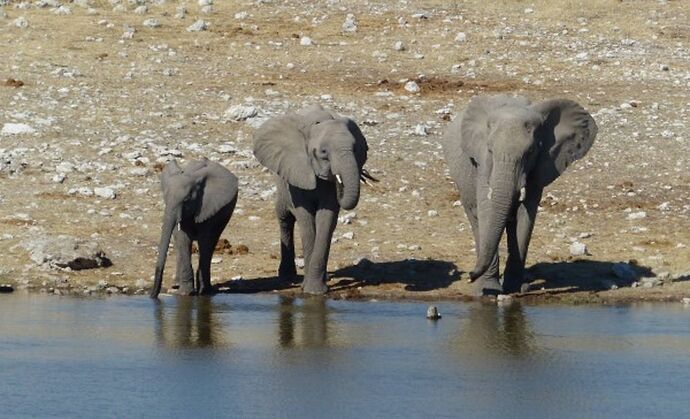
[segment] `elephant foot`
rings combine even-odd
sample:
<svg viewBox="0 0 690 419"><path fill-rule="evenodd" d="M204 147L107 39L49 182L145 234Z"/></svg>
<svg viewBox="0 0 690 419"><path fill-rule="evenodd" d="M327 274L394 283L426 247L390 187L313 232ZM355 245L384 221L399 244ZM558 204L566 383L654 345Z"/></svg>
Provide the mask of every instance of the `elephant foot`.
<svg viewBox="0 0 690 419"><path fill-rule="evenodd" d="M302 291L306 294L317 295L321 295L325 294L328 290L328 286L321 280L307 280L305 279L302 285Z"/></svg>
<svg viewBox="0 0 690 419"><path fill-rule="evenodd" d="M204 295L206 296L213 295L216 293L215 289L211 286L207 286L205 287L201 287L198 291L197 295Z"/></svg>
<svg viewBox="0 0 690 419"><path fill-rule="evenodd" d="M500 284L497 278L481 278L476 281L474 287L474 295L478 297L485 296L496 296L503 293L503 289Z"/></svg>
<svg viewBox="0 0 690 419"><path fill-rule="evenodd" d="M513 277L512 278L508 277L504 277L502 285L503 293L508 294L517 293L522 292L523 281L517 278Z"/></svg>
<svg viewBox="0 0 690 419"><path fill-rule="evenodd" d="M293 285L293 284L297 284L301 282L301 278L295 273L297 272L289 272L287 273L279 271L278 276L278 278L280 282Z"/></svg>

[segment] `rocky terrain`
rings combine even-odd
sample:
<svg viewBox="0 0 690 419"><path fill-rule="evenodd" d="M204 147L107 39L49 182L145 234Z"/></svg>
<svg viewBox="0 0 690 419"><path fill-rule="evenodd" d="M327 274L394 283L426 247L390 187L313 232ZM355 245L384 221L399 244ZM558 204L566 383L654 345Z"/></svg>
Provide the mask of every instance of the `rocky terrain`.
<svg viewBox="0 0 690 419"><path fill-rule="evenodd" d="M656 299L679 301L690 294L690 11L687 1L478 1L225 1L45 0L0 2L0 283L54 293L142 293L151 283L163 205L157 174L168 159L188 160L204 156L227 165L240 179L240 200L213 265L214 282L223 290L241 292L275 289L279 250L278 231L273 212L273 180L251 155L251 131L269 117L316 102L357 120L368 139L371 152L367 167L382 182L364 189L356 211L341 213L329 266L334 296L378 298L463 298L469 289L466 273L475 261L471 233L443 160L439 140L445 127L475 94L520 93L536 101L554 97L573 98L594 114L600 132L590 153L545 191L529 254L531 298L564 301L593 301ZM70 248L51 252L45 244L58 242ZM169 262L166 276L168 284L175 267ZM67 255L79 261L55 261Z"/></svg>

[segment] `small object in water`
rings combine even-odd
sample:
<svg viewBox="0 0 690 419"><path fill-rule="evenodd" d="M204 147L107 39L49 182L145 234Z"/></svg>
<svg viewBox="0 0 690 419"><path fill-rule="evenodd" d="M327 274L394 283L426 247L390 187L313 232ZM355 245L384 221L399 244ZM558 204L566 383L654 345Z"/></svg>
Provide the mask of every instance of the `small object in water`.
<svg viewBox="0 0 690 419"><path fill-rule="evenodd" d="M11 284L0 284L0 293L11 293L15 290L14 289Z"/></svg>
<svg viewBox="0 0 690 419"><path fill-rule="evenodd" d="M690 305L690 299L689 297L685 297L683 298L682 298L681 302L685 305Z"/></svg>
<svg viewBox="0 0 690 419"><path fill-rule="evenodd" d="M440 315L436 306L429 306L427 310L426 318L432 320L437 320L441 318L442 316Z"/></svg>

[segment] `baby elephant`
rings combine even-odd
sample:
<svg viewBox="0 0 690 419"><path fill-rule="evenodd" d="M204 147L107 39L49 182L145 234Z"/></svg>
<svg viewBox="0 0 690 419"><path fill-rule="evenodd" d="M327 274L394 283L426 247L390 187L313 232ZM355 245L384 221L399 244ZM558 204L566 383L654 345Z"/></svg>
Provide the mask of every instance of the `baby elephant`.
<svg viewBox="0 0 690 419"><path fill-rule="evenodd" d="M295 220L300 226L305 264L305 271L302 289L307 294L324 294L327 290L327 264L332 236L335 228L340 207L351 210L357 205L360 194L360 181L372 178L363 168L367 158L368 143L357 125L352 120L335 115L315 104L296 113L274 118L265 122L254 134L254 153L259 162L277 175L277 190L276 209L281 235L281 260L279 270L279 278L287 282L296 282L295 254L293 237Z"/></svg>
<svg viewBox="0 0 690 419"><path fill-rule="evenodd" d="M501 95L488 97L475 97L460 116L449 126L445 136L443 146L450 173L460 192L460 199L470 223L476 246L476 265L469 275L471 281L478 280L477 294L510 293L520 291L524 280L526 255L543 189L555 180L575 161L585 156L595 140L597 126L591 115L577 103L564 99L549 100L533 104L527 98ZM508 255L502 284L499 283L498 246L504 231L507 235Z"/></svg>
<svg viewBox="0 0 690 419"><path fill-rule="evenodd" d="M179 285L179 293L183 295L206 294L211 293L210 265L213 252L221 234L231 217L237 201L238 189L238 180L232 173L218 163L204 159L190 162L184 169L180 168L175 159L166 165L161 175L161 181L165 204L165 210L156 266L154 284L150 296L155 299L160 292L169 243L174 233L177 258L176 281ZM195 277L191 263L192 241L198 241L199 255L199 265Z"/></svg>

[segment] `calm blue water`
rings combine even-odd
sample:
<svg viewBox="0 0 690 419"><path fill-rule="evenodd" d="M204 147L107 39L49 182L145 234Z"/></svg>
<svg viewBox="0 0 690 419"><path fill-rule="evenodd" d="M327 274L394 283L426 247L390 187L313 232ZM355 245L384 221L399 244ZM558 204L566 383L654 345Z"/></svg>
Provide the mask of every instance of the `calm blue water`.
<svg viewBox="0 0 690 419"><path fill-rule="evenodd" d="M459 303L438 304L443 318L435 323L424 319L427 304L286 299L276 296L221 295L210 299L165 297L159 304L144 297L80 298L17 294L0 296L0 417L259 417L263 418L458 417L687 417L690 413L690 310L680 305L642 305L622 307L562 306L525 307L515 304L508 307Z"/></svg>

